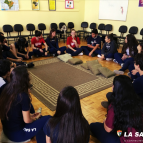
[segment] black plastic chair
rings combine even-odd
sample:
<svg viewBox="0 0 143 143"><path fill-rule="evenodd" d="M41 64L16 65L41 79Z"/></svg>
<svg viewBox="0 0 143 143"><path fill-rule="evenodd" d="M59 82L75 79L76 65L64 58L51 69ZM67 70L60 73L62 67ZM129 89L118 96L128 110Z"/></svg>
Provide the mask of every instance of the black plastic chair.
<svg viewBox="0 0 143 143"><path fill-rule="evenodd" d="M101 23L100 25L99 23L98 29L101 31L97 34L100 35L102 36L104 34L102 33L104 29L105 31L105 24Z"/></svg>
<svg viewBox="0 0 143 143"><path fill-rule="evenodd" d="M84 30L78 30L78 35L81 39L82 37L82 35L84 39L85 37L85 33L86 33L88 32L84 29L88 28L88 22L83 22L82 21L81 26L83 29Z"/></svg>
<svg viewBox="0 0 143 143"><path fill-rule="evenodd" d="M143 42L143 27L140 32L140 34L142 37L142 39L137 39L139 43Z"/></svg>
<svg viewBox="0 0 143 143"><path fill-rule="evenodd" d="M67 31L66 34L62 33L61 34L60 39L58 40L63 39L64 40L64 44L67 37ZM63 22L59 23L59 30L61 30L61 28L65 25L67 25Z"/></svg>
<svg viewBox="0 0 143 143"><path fill-rule="evenodd" d="M138 30L138 27L134 26L132 26L131 28L130 26L129 33L135 35L133 34L137 34Z"/></svg>
<svg viewBox="0 0 143 143"><path fill-rule="evenodd" d="M52 28L50 29L54 29L57 30L58 28L57 24L55 23L51 23L50 27Z"/></svg>
<svg viewBox="0 0 143 143"><path fill-rule="evenodd" d="M39 23L38 25L38 29L42 32L43 38L46 34L47 37L49 34L50 33L44 33L44 32L46 29L46 25L43 23Z"/></svg>
<svg viewBox="0 0 143 143"><path fill-rule="evenodd" d="M11 32L13 32L13 27L10 25L4 25L3 27L3 31L7 33L7 37L4 38L8 38L7 39L9 45L9 41L14 41L19 37L17 36L11 36ZM8 40L10 39L15 39L13 40Z"/></svg>
<svg viewBox="0 0 143 143"><path fill-rule="evenodd" d="M74 27L74 23L72 22L68 22L67 31L66 30L67 36L70 36L71 31L71 29L75 28ZM70 30L70 31L68 30L69 28Z"/></svg>
<svg viewBox="0 0 143 143"><path fill-rule="evenodd" d="M91 30L96 29L96 23L92 23L91 22L90 27Z"/></svg>
<svg viewBox="0 0 143 143"><path fill-rule="evenodd" d="M29 42L29 35L21 35L21 33L23 30L23 26L20 24L16 24L14 25L14 29L17 33L18 31L18 37L27 37L28 39Z"/></svg>
<svg viewBox="0 0 143 143"><path fill-rule="evenodd" d="M109 24L105 25L106 36L107 35L108 35L111 30L112 32L112 25L110 24Z"/></svg>
<svg viewBox="0 0 143 143"><path fill-rule="evenodd" d="M36 35L32 32L35 31L35 25L30 23L26 25L27 30L30 31L29 39L28 43L29 42L30 45L30 38L31 40L33 36L34 36Z"/></svg>

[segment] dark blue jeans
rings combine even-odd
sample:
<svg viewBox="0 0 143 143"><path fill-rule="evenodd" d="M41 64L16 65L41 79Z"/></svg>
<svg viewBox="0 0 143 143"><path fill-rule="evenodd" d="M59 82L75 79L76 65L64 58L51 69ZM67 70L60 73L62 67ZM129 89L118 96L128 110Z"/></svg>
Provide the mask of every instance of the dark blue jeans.
<svg viewBox="0 0 143 143"><path fill-rule="evenodd" d="M91 123L90 125L90 129L92 133L94 136L95 137L102 143L120 143L120 138L116 135L118 134L111 131L110 133L106 132L104 128L104 124L102 123L97 122L95 123Z"/></svg>
<svg viewBox="0 0 143 143"><path fill-rule="evenodd" d="M72 55L73 56L77 56L79 54L83 51L82 48L75 48L73 49L77 51L75 52L69 48L66 50L66 53L68 53Z"/></svg>
<svg viewBox="0 0 143 143"><path fill-rule="evenodd" d="M40 50L34 49L33 50L33 54L38 56L39 57L45 56L45 48L41 50L43 50L43 52L38 51Z"/></svg>
<svg viewBox="0 0 143 143"><path fill-rule="evenodd" d="M94 49L87 47L89 46L84 46L80 47L83 49L84 54L89 55L89 53ZM96 55L99 55L97 54L101 55L101 49L97 48L93 53Z"/></svg>
<svg viewBox="0 0 143 143"><path fill-rule="evenodd" d="M65 46L63 47L62 47L58 49L54 48L50 48L49 50L50 54L56 54L54 55L58 56L57 52L58 50L61 51L61 54L65 54L66 48L66 46Z"/></svg>
<svg viewBox="0 0 143 143"><path fill-rule="evenodd" d="M22 57L24 61L25 60L26 60L25 56L18 54L17 55L18 57ZM29 59L31 59L31 57L33 54L33 52L29 52L28 57L29 55ZM19 52L26 55L28 53L26 52Z"/></svg>
<svg viewBox="0 0 143 143"><path fill-rule="evenodd" d="M128 58L124 60L121 59L123 55L124 54L119 53L115 53L114 56L114 57L119 64L125 63L127 61L134 61L134 58L130 57L132 58Z"/></svg>

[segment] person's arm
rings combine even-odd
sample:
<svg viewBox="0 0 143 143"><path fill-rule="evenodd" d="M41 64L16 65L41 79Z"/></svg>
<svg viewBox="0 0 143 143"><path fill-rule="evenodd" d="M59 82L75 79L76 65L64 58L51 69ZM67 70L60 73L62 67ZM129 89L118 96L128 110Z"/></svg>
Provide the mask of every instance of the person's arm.
<svg viewBox="0 0 143 143"><path fill-rule="evenodd" d="M101 54L105 55L105 53L106 43L105 43L102 48L101 50Z"/></svg>
<svg viewBox="0 0 143 143"><path fill-rule="evenodd" d="M22 62L22 59L15 59L7 57L6 59L7 59L13 62Z"/></svg>
<svg viewBox="0 0 143 143"><path fill-rule="evenodd" d="M32 49L36 49L39 50L39 48L37 48L33 45L35 44L31 44Z"/></svg>
<svg viewBox="0 0 143 143"><path fill-rule="evenodd" d="M67 43L66 43L68 48L75 52L76 50L73 49L70 45L70 40L69 39L70 37L67 38Z"/></svg>
<svg viewBox="0 0 143 143"><path fill-rule="evenodd" d="M59 50L58 39L57 37L56 40L56 49Z"/></svg>
<svg viewBox="0 0 143 143"><path fill-rule="evenodd" d="M56 49L51 43L49 38L47 38L46 41L47 45L51 48L52 48Z"/></svg>
<svg viewBox="0 0 143 143"><path fill-rule="evenodd" d="M48 47L46 43L47 42L44 43L46 52L48 51Z"/></svg>
<svg viewBox="0 0 143 143"><path fill-rule="evenodd" d="M77 41L75 40L73 40L75 44L76 48L79 48L80 43L80 39L77 37L76 36Z"/></svg>
<svg viewBox="0 0 143 143"><path fill-rule="evenodd" d="M91 54L98 48L99 48L100 45L98 44L97 43L95 47L94 45L94 47L90 53Z"/></svg>
<svg viewBox="0 0 143 143"><path fill-rule="evenodd" d="M112 129L107 126L105 122L104 123L104 128L106 132L110 133L112 130Z"/></svg>
<svg viewBox="0 0 143 143"><path fill-rule="evenodd" d="M23 117L24 122L28 124L29 123L31 123L37 119L31 118L30 114L30 110L28 111L22 111Z"/></svg>
<svg viewBox="0 0 143 143"><path fill-rule="evenodd" d="M46 134L46 143L51 143L50 136L49 138Z"/></svg>

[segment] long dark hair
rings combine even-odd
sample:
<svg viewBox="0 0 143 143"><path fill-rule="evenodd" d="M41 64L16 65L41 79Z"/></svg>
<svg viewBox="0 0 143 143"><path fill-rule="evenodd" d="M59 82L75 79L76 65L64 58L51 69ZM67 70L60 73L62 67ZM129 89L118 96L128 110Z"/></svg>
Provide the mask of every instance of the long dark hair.
<svg viewBox="0 0 143 143"><path fill-rule="evenodd" d="M50 33L48 37L51 39L52 39L52 33L57 31L53 28L50 30ZM54 38L56 41L56 36Z"/></svg>
<svg viewBox="0 0 143 143"><path fill-rule="evenodd" d="M3 47L0 43L0 59L3 59L2 50Z"/></svg>
<svg viewBox="0 0 143 143"><path fill-rule="evenodd" d="M76 143L74 142L81 143L86 143L88 142L89 134L89 125L87 121L84 117L82 113L81 108L79 96L77 91L74 87L70 86L67 87L65 87L60 93L57 102L57 106L56 111L54 115L50 120L48 123L48 124L50 128L50 138L52 143L54 139L53 133L58 124L59 126L59 127L57 143Z"/></svg>
<svg viewBox="0 0 143 143"><path fill-rule="evenodd" d="M122 130L123 134L125 131L126 133L128 128L135 128L135 130L141 132L143 128L143 102L141 98L135 93L132 82L130 78L124 75L119 75L121 76L117 76L114 78L113 85L114 85L112 97L110 101L109 100L109 105L111 105L113 107L114 111L114 131L121 130Z"/></svg>
<svg viewBox="0 0 143 143"><path fill-rule="evenodd" d="M20 51L25 50L25 48L26 38L22 37L18 39L17 43L20 49Z"/></svg>
<svg viewBox="0 0 143 143"><path fill-rule="evenodd" d="M8 119L7 115L13 103L19 94L23 93L27 93L28 94L30 99L31 99L30 95L28 91L28 90L30 87L30 81L29 74L25 66L19 66L14 69L13 70L10 76L10 81L6 86L2 92L0 98L0 119L4 120L6 116Z"/></svg>
<svg viewBox="0 0 143 143"><path fill-rule="evenodd" d="M136 48L138 44L138 42L135 37L134 35L130 34L128 34L127 37L127 43L124 43L122 51L123 54L126 53L126 49L129 48L129 53L133 58L134 54L132 53L134 50L134 53L137 53L137 48Z"/></svg>
<svg viewBox="0 0 143 143"><path fill-rule="evenodd" d="M110 39L111 42L113 39L113 33L106 35L108 39Z"/></svg>

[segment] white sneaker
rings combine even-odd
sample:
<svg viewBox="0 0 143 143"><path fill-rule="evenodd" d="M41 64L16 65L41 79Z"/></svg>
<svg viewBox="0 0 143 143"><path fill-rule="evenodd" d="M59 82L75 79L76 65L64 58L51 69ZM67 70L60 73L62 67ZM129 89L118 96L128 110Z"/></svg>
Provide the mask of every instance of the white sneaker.
<svg viewBox="0 0 143 143"><path fill-rule="evenodd" d="M121 67L123 67L124 63L123 64L122 62Z"/></svg>
<svg viewBox="0 0 143 143"><path fill-rule="evenodd" d="M84 54L82 52L79 54L78 55L82 56Z"/></svg>
<svg viewBox="0 0 143 143"><path fill-rule="evenodd" d="M110 58L106 58L106 61L112 61L114 59Z"/></svg>
<svg viewBox="0 0 143 143"><path fill-rule="evenodd" d="M97 57L101 58L101 55L98 54Z"/></svg>
<svg viewBox="0 0 143 143"><path fill-rule="evenodd" d="M71 57L72 55L68 53Z"/></svg>
<svg viewBox="0 0 143 143"><path fill-rule="evenodd" d="M115 58L114 60L113 58L113 62L118 63Z"/></svg>
<svg viewBox="0 0 143 143"><path fill-rule="evenodd" d="M114 69L114 73L119 75L123 75L125 73L123 71L115 70Z"/></svg>

